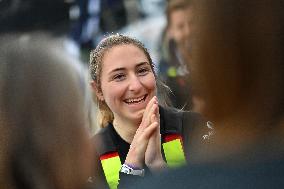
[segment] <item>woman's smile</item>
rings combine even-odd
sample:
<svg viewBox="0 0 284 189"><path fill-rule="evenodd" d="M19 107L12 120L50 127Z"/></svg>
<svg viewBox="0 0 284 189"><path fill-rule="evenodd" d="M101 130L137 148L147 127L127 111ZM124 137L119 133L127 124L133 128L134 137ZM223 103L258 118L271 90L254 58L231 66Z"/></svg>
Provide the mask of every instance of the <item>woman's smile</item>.
<svg viewBox="0 0 284 189"><path fill-rule="evenodd" d="M135 111L143 109L146 107L149 100L147 99L148 95L147 93L146 95L144 95L139 97L135 97L129 98L124 100L125 104L127 104L128 107L133 111Z"/></svg>
<svg viewBox="0 0 284 189"><path fill-rule="evenodd" d="M142 96L134 98L129 98L123 101L126 103L130 105L135 104L139 104L144 102L147 96L147 94Z"/></svg>

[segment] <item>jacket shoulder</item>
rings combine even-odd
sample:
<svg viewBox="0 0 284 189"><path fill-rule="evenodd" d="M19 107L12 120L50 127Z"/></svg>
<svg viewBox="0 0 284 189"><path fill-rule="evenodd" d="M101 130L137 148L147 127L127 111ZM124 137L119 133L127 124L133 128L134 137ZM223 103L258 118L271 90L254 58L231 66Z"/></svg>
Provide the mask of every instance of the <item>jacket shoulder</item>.
<svg viewBox="0 0 284 189"><path fill-rule="evenodd" d="M95 146L96 150L100 156L101 155L106 154L106 153L111 152L117 151L116 145L115 144L113 140L114 140L112 135L112 131L109 125L107 127L100 129L98 133L93 136L93 142Z"/></svg>
<svg viewBox="0 0 284 189"><path fill-rule="evenodd" d="M161 125L161 127L164 127L164 131L167 133L177 133L181 134L185 132L185 131L188 132L193 130L198 129L204 130L205 134L206 132L207 134L206 129L207 131L211 129L204 117L200 114L195 112L189 111L180 110L175 108L167 107L160 107Z"/></svg>
<svg viewBox="0 0 284 189"><path fill-rule="evenodd" d="M185 111L170 107L160 107L160 120L161 130L161 134L182 134L183 126L184 123L183 118L184 112Z"/></svg>
<svg viewBox="0 0 284 189"><path fill-rule="evenodd" d="M183 116L183 120L184 124L195 126L197 125L206 127L206 121L204 117L200 114L196 112L188 111L184 111Z"/></svg>

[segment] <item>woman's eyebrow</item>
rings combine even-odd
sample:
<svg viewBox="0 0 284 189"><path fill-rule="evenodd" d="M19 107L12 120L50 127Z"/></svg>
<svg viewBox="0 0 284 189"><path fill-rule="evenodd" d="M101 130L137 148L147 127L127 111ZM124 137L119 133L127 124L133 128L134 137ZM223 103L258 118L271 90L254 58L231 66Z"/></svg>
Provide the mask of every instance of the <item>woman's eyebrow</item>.
<svg viewBox="0 0 284 189"><path fill-rule="evenodd" d="M120 68L116 68L110 71L109 74L114 73L112 72L122 71L126 69L122 67Z"/></svg>
<svg viewBox="0 0 284 189"><path fill-rule="evenodd" d="M141 62L137 64L136 67L138 67L142 66L146 64L146 65L150 64L147 62Z"/></svg>
<svg viewBox="0 0 284 189"><path fill-rule="evenodd" d="M113 72L122 71L126 70L126 68L122 67L118 68L116 68L110 71L109 70L109 74L112 74ZM142 62L138 63L135 67L139 67L145 65L149 65L149 63L147 62Z"/></svg>

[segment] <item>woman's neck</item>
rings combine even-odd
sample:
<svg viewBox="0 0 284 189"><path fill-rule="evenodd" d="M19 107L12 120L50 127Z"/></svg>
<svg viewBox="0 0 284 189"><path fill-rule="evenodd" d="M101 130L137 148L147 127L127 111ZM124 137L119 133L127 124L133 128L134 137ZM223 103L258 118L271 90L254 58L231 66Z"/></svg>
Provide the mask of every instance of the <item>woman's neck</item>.
<svg viewBox="0 0 284 189"><path fill-rule="evenodd" d="M120 136L123 139L130 144L131 144L132 141L138 127L139 127L139 123L131 121L126 121L118 118L114 118L113 124L114 128L116 131Z"/></svg>

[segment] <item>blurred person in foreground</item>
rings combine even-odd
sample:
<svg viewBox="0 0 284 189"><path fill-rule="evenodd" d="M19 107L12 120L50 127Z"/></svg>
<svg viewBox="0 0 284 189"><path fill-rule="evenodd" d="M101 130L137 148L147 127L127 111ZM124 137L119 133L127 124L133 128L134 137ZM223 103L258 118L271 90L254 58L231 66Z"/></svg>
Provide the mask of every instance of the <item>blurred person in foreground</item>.
<svg viewBox="0 0 284 189"><path fill-rule="evenodd" d="M158 74L165 83L171 90L170 99L173 106L180 109L182 108L186 110L192 110L192 101L191 96L190 83L188 79L190 72L189 68L190 64L186 64L185 58L186 52L183 50L190 48L191 43L190 40L192 16L192 8L190 2L186 0L168 0L166 8L166 16L167 22L161 41L161 60L159 64L159 70Z"/></svg>
<svg viewBox="0 0 284 189"><path fill-rule="evenodd" d="M265 0L220 0L216 1L208 0L197 0L194 5L199 16L195 18L196 28L196 37L193 48L193 76L194 82L206 103L206 114L214 123L216 133L210 150L205 157L201 148L196 148L196 152L199 156L193 165L145 182L143 186L136 185L135 188L268 188L283 188L284 182L284 90L284 59L283 55L284 45L284 0L269 1Z"/></svg>
<svg viewBox="0 0 284 189"><path fill-rule="evenodd" d="M0 35L14 34L14 33L19 35L17 37L23 40L28 39L26 44L30 46L29 41L41 40L41 37L37 37L33 40L33 33L38 32L48 34L48 38L47 41L52 40L53 46L57 49L58 53L64 54L68 53L70 59L77 59L77 61L73 60L67 62L76 68L83 82L87 82L88 78L88 72L87 68L71 51L72 45L69 44L70 40L67 39L66 35L68 31L70 22L69 14L70 7L73 2L62 0L15 0L2 0L0 3ZM97 126L95 117L96 109L93 102L91 98L91 92L86 92L85 94L87 99L89 99L88 108L90 124L90 129L94 134L98 128ZM54 14L49 14L52 12ZM83 81L84 79L87 81Z"/></svg>
<svg viewBox="0 0 284 189"><path fill-rule="evenodd" d="M21 34L3 34L0 38L0 127L1 134L0 145L0 188L23 189L72 189L85 188L88 178L91 174L93 154L93 150L88 129L88 105L89 99L86 98L87 86L75 65L74 59L61 52L54 43L54 39L42 34L31 34L27 35Z"/></svg>

